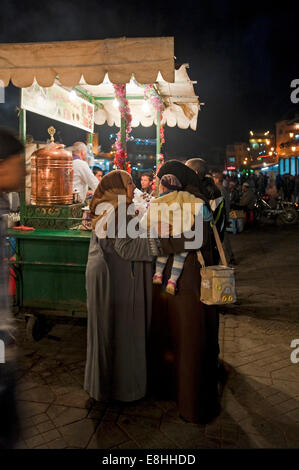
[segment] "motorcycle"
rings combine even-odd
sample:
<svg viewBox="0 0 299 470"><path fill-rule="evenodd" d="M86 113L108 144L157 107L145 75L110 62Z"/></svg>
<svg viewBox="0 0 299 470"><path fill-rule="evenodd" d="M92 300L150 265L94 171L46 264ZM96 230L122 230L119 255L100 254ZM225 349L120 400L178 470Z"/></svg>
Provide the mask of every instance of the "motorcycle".
<svg viewBox="0 0 299 470"><path fill-rule="evenodd" d="M275 220L277 224L287 224L289 225L298 223L299 214L295 207L293 207L293 204L282 200L281 198L277 198L277 202L275 207L272 207L266 199L266 198L258 194L254 207L255 209L255 217L257 221L261 221L263 218Z"/></svg>

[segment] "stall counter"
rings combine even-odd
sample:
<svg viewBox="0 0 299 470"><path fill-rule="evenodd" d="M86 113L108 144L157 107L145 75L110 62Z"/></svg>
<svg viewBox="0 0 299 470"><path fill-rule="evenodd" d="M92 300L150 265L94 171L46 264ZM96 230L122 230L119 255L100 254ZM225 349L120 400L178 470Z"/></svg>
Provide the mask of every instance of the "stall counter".
<svg viewBox="0 0 299 470"><path fill-rule="evenodd" d="M15 272L17 288L16 307L18 311L24 311L32 317L29 324L31 330L38 330L36 321L41 319L41 316L56 316L87 317L86 303L85 274L91 232L76 230L48 230L36 229L32 231L25 231L9 229L7 236L16 240L15 260L10 260L10 264Z"/></svg>

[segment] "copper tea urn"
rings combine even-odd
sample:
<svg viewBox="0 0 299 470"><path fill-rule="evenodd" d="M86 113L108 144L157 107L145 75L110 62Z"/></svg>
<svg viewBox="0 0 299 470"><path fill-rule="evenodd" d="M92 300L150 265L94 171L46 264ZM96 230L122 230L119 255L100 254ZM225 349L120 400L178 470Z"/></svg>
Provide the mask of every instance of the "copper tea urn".
<svg viewBox="0 0 299 470"><path fill-rule="evenodd" d="M51 143L45 147L34 152L31 157L31 204L47 206L58 205L72 204L73 200L73 175L72 156L71 152L65 150L63 144Z"/></svg>

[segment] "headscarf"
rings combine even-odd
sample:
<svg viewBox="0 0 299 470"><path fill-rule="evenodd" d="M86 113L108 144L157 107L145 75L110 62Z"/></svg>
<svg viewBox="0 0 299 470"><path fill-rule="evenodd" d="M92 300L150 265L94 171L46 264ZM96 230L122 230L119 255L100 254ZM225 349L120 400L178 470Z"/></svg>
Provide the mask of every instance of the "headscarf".
<svg viewBox="0 0 299 470"><path fill-rule="evenodd" d="M159 170L156 176L161 180L162 176L167 174L171 174L176 176L180 182L183 190L188 186L199 188L199 179L196 173L179 160L170 160L165 162Z"/></svg>
<svg viewBox="0 0 299 470"><path fill-rule="evenodd" d="M166 174L164 175L163 175L160 181L160 184L169 190L173 191L182 189L182 186L180 182L176 176L172 174Z"/></svg>
<svg viewBox="0 0 299 470"><path fill-rule="evenodd" d="M212 178L206 177L200 178L196 172L178 160L170 160L164 163L158 172L157 176L160 180L164 174L174 174L178 178L182 185L182 189L191 193L207 202L214 199L221 197L221 193L216 186Z"/></svg>
<svg viewBox="0 0 299 470"><path fill-rule="evenodd" d="M90 209L92 225L92 229L94 230L96 224L106 213L99 215L96 214L96 209L99 204L108 203L112 205L116 210L118 206L118 195L126 195L126 204L129 205L132 201L127 195L127 189L128 185L132 180L131 176L126 171L120 170L114 170L104 176L100 182L95 192L90 204Z"/></svg>

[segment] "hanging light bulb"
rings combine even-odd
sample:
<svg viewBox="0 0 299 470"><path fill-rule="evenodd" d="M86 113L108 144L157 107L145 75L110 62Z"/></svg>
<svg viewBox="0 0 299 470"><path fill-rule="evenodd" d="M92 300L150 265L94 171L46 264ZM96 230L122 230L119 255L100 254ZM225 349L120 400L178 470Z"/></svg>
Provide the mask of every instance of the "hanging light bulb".
<svg viewBox="0 0 299 470"><path fill-rule="evenodd" d="M116 97L113 101L113 105L116 109L117 108L119 107L119 103Z"/></svg>
<svg viewBox="0 0 299 470"><path fill-rule="evenodd" d="M144 113L148 113L150 110L149 104L147 100L145 100L142 105L142 109Z"/></svg>

